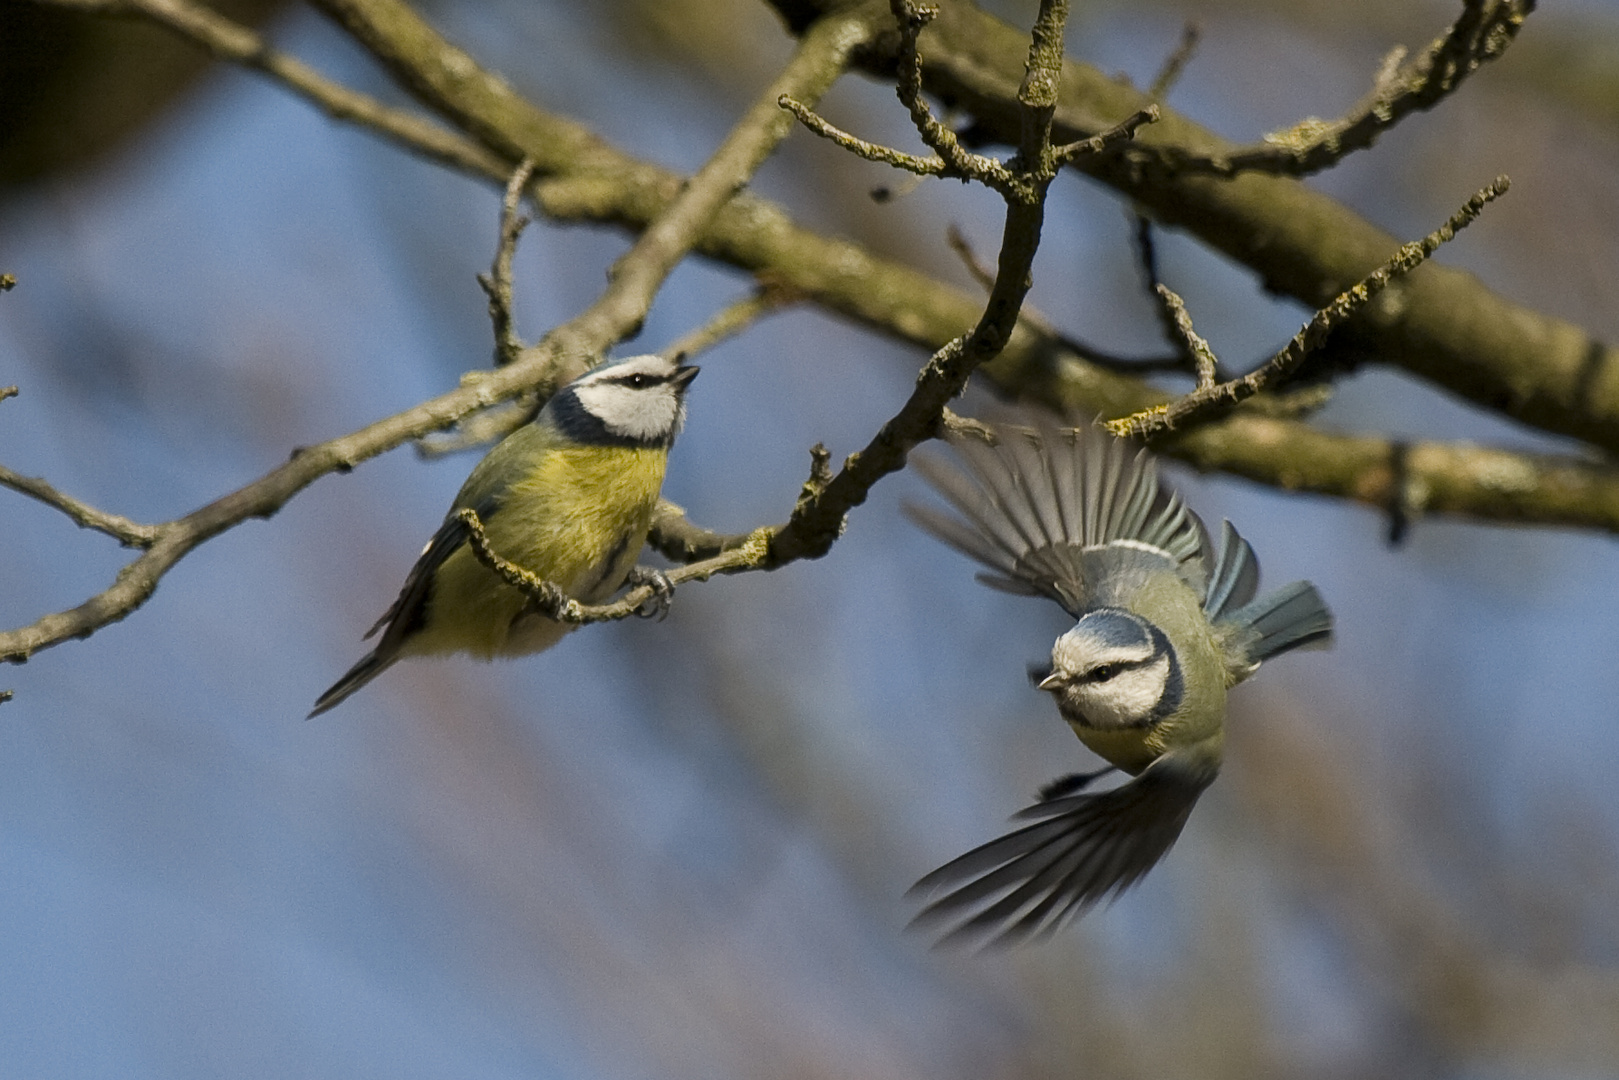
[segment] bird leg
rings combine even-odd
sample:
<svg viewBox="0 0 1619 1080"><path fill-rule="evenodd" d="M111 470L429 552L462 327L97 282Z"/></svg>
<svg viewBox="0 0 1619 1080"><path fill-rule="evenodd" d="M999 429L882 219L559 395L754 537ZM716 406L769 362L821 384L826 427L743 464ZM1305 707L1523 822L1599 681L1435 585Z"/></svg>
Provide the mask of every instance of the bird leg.
<svg viewBox="0 0 1619 1080"><path fill-rule="evenodd" d="M1037 797L1040 802L1046 802L1078 793L1096 780L1116 770L1113 765L1093 772L1070 774L1056 779L1044 785L1039 789Z"/></svg>

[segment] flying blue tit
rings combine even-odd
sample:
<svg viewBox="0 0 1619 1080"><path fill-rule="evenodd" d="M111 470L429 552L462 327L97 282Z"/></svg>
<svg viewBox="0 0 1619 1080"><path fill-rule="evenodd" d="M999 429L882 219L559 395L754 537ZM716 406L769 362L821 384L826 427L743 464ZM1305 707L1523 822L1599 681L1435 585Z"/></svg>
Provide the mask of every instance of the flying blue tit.
<svg viewBox="0 0 1619 1080"><path fill-rule="evenodd" d="M1049 667L1030 671L1083 743L1110 764L1098 772L1063 777L1042 788L1037 803L1016 816L1032 822L969 852L920 879L912 892L937 896L916 918L918 924L954 923L944 941L986 937L1014 940L1054 930L1070 916L1137 883L1172 847L1200 794L1216 777L1222 760L1227 691L1274 655L1330 637L1333 619L1313 585L1297 581L1256 598L1260 570L1251 546L1225 521L1216 551L1203 525L1176 494L1160 487L1154 460L1097 428L1071 432L1038 422L1034 427L991 426L988 440L964 433L947 439L967 467L963 472L923 458L916 465L960 516L929 508L907 507L914 522L990 569L978 579L1005 592L1050 598L1078 621L1054 643ZM1117 769L1132 778L1101 793L1087 790L1091 783Z"/></svg>
<svg viewBox="0 0 1619 1080"><path fill-rule="evenodd" d="M463 508L475 508L494 552L588 605L606 600L626 581L646 540L672 444L685 418L685 392L700 369L657 355L642 355L598 365L555 393L534 419L499 442L470 473L445 520L408 575L398 598L365 637L382 634L376 646L316 701L311 717L333 708L403 657L464 651L485 660L542 651L560 640L571 627L534 612L525 596L479 562L469 545L467 526L454 515Z"/></svg>

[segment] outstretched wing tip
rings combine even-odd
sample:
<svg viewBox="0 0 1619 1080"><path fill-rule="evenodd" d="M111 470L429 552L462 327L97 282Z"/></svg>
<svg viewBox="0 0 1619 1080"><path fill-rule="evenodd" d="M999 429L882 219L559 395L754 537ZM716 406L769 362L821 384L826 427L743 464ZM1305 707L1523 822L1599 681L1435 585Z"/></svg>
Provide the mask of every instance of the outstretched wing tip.
<svg viewBox="0 0 1619 1080"><path fill-rule="evenodd" d="M1010 943L1045 935L1095 906L1109 902L1139 882L1165 856L1178 837L1198 797L1218 772L1218 762L1193 752L1171 752L1128 783L1104 792L1067 795L1027 809L1018 818L1033 821L970 851L924 876L907 893L907 897L928 896L928 904L912 921L912 927L924 928L959 919L940 941L945 945L982 937Z"/></svg>

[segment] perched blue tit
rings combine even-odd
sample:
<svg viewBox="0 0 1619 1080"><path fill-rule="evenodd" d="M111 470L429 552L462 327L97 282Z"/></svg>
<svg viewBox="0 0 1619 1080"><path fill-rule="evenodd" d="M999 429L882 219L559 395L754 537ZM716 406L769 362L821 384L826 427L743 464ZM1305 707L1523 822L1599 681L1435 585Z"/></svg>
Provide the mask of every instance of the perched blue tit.
<svg viewBox="0 0 1619 1080"><path fill-rule="evenodd" d="M478 512L493 552L587 604L604 602L626 581L645 542L665 473L669 451L685 417L685 391L700 369L657 355L642 355L599 365L555 393L534 419L499 442L473 470L457 496L447 518L412 568L396 601L365 636L382 635L376 646L316 701L311 717L333 708L403 657L464 651L485 660L542 651L559 641L571 628L534 611L525 595L480 563L467 542L468 530L455 513L469 506Z"/></svg>
<svg viewBox="0 0 1619 1080"><path fill-rule="evenodd" d="M1041 424L989 426L986 436L952 435L948 440L967 467L964 472L921 459L917 467L961 516L927 508L907 507L912 519L941 540L990 568L978 578L998 590L1052 599L1078 622L1054 642L1049 667L1030 671L1083 743L1110 764L1098 772L1063 777L1042 788L1037 803L1016 816L1033 822L967 853L922 878L912 891L939 896L916 917L919 924L954 923L944 941L984 937L1014 940L1053 930L1070 916L1133 885L1161 859L1178 837L1198 797L1216 777L1222 760L1227 691L1272 656L1331 636L1332 617L1312 584L1298 581L1256 598L1259 568L1251 546L1225 521L1216 552L1202 523L1175 494L1160 487L1152 458L1100 430L1069 431ZM1091 783L1117 769L1132 779L1101 793L1086 790Z"/></svg>

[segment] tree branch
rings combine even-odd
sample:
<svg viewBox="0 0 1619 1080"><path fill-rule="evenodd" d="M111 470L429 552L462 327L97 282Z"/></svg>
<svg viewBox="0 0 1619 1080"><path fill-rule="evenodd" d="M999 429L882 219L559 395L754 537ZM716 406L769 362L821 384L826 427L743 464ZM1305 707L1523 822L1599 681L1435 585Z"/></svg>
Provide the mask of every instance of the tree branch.
<svg viewBox="0 0 1619 1080"><path fill-rule="evenodd" d="M1171 145L1142 148L1141 159L1172 172L1201 172L1224 176L1253 171L1297 177L1307 176L1333 166L1350 153L1370 147L1381 134L1415 112L1429 110L1459 88L1469 75L1504 52L1536 5L1535 0L1464 0L1461 14L1445 34L1433 42L1417 59L1402 67L1404 49L1391 51L1376 75L1370 92L1341 119L1329 122L1310 116L1284 131L1268 135L1257 145L1204 154Z"/></svg>
<svg viewBox="0 0 1619 1080"><path fill-rule="evenodd" d="M1378 304L1336 332L1331 351L1398 365L1479 405L1548 431L1578 438L1619 453L1619 353L1572 324L1525 308L1490 291L1469 274L1430 263L1400 283L1400 305ZM1295 297L1314 310L1366 275L1400 242L1338 203L1292 179L1248 173L1224 180L1149 168L1125 152L1088 157L1077 166L1139 204L1160 224L1185 229L1257 274L1266 290ZM975 127L995 140L1016 144L1021 126L1014 104L1023 59L1020 33L962 0L939 0L941 14L929 29L928 91L973 117ZM1147 103L1141 95L1094 68L1069 61L1053 125L1057 138L1083 138ZM1212 155L1233 145L1166 109L1162 120L1130 145L1173 145ZM857 56L860 67L878 77L892 78L898 55L893 42L883 38ZM794 27L834 0L768 0Z"/></svg>
<svg viewBox="0 0 1619 1080"><path fill-rule="evenodd" d="M501 401L551 386L564 359L558 342L543 342L514 365L375 425L310 449L253 484L169 525L113 588L74 610L0 637L0 657L13 659L121 618L143 602L164 572L191 548L248 517L268 516L309 483ZM934 349L949 341L982 312L975 298L916 272L875 258L858 246L798 229L773 205L743 193L722 208L698 241L698 250L797 290L807 298L890 335ZM1619 401L1619 365L1575 329L1501 301L1467 276L1430 265L1404 283L1405 315L1397 322L1375 322L1366 333L1397 355L1415 334L1434 363L1497 370L1502 321L1520 327L1513 363L1534 368L1507 399L1522 413L1570 381L1589 391L1564 418L1566 425L1602 433L1604 411ZM447 102L491 94L503 104L482 127L512 126L508 146L533 153L544 178L530 189L544 212L559 220L607 222L641 230L668 207L682 187L678 177L618 153L580 127L536 110L427 29L408 9L387 0L391 26L466 77L460 91L441 65ZM1619 531L1619 484L1611 470L1578 459L1516 454L1461 445L1417 444L1407 449L1410 505L1424 512ZM1390 442L1332 435L1255 411L1253 402L1223 420L1165 440L1157 449L1203 468L1223 470L1270 485L1389 506ZM1161 185L1110 178L1151 205L1181 197L1202 232L1219 242L1254 224L1269 243L1246 253L1250 265L1299 268L1299 278L1318 283L1381 233L1291 181L1249 175L1217 185L1188 180ZM1056 336L1022 319L999 357L982 369L1001 389L1063 408L1118 416L1164 401L1164 393L1082 361ZM383 110L376 129L405 146L503 183L523 152L495 155L398 112ZM963 24L984 56L972 79L999 87L994 20L952 21L964 9L947 1L943 26L931 29L929 80L972 87L956 43ZM1094 97L1129 106L1129 94L1069 63L1053 130L1078 135L1075 82ZM352 92L293 77L280 63L256 65L324 107ZM1451 325L1485 331L1467 349L1446 334ZM1004 113L1006 98L982 93L986 122ZM883 60L876 41L856 54L868 66ZM1111 176L1106 156L1088 162L1093 172ZM1183 119L1166 117L1172 136L1190 129ZM356 116L377 112L360 94ZM402 138L415 125L427 134Z"/></svg>
<svg viewBox="0 0 1619 1080"><path fill-rule="evenodd" d="M971 332L940 347L920 373L910 398L862 450L849 456L838 473L821 484L812 477L787 523L771 537L769 567L823 555L841 534L848 511L863 503L877 480L903 467L910 448L936 435L946 403L961 393L973 371L1002 353L1016 328L1022 303L1032 283L1032 263L1040 242L1046 192L1060 165L1050 139L1050 117L1061 66L1061 41L1067 13L1067 0L1042 0L1031 37L1024 81L1019 91L1023 136L1017 156L998 172L983 169L977 179L1001 193L1007 207L996 276L982 314ZM919 132L943 157L950 153L924 101L906 91L909 80L902 77L901 99L907 103ZM892 0L916 68L915 35L926 20L907 0Z"/></svg>
<svg viewBox="0 0 1619 1080"><path fill-rule="evenodd" d="M583 369L592 358L637 327L664 277L786 132L789 125L774 103L782 93L817 98L845 68L850 50L865 37L865 23L846 15L830 18L806 35L789 66L728 136L710 160L614 266L610 283L596 303L505 367L471 380L456 390L343 437L295 452L291 461L254 482L178 520L161 525L146 552L122 570L113 586L73 609L46 616L26 627L0 634L0 660L22 662L39 649L88 634L128 615L148 599L163 575L196 546L251 517L268 517L314 480L333 471L347 471L357 463L432 431L446 427L473 411L537 389L547 394L560 376Z"/></svg>
<svg viewBox="0 0 1619 1080"><path fill-rule="evenodd" d="M1404 245L1380 267L1319 311L1279 352L1253 372L1220 384L1214 381L1217 363L1206 342L1195 334L1181 300L1163 286L1158 287L1170 307L1176 328L1197 361L1198 386L1195 391L1165 406L1156 406L1106 423L1115 434L1149 440L1159 435L1216 416L1292 375L1310 354L1321 348L1328 335L1397 279L1415 269L1479 215L1484 206L1504 193L1511 185L1504 175L1470 198L1445 224L1421 240Z"/></svg>
<svg viewBox="0 0 1619 1080"><path fill-rule="evenodd" d="M684 509L667 500L660 500L655 510L647 544L675 563L688 564L707 559L746 543L755 533L731 534L716 533L694 525L686 518Z"/></svg>
<svg viewBox="0 0 1619 1080"><path fill-rule="evenodd" d="M327 79L299 61L270 48L258 34L191 0L34 0L42 4L104 15L143 17L186 38L218 58L261 72L283 85L333 119L361 125L408 150L457 169L504 179L511 167L475 141L416 115L387 107L372 98Z"/></svg>
<svg viewBox="0 0 1619 1080"><path fill-rule="evenodd" d="M1346 348L1401 365L1481 404L1530 423L1619 450L1619 356L1571 325L1507 302L1464 273L1431 264L1404 282L1400 315L1357 320L1336 333ZM614 151L584 128L536 110L438 36L402 4L388 0L386 10L368 23L359 6L345 22L387 65L410 69L412 57L433 58L428 77L405 79L429 106L452 117L485 116L479 124L493 142L513 147L512 161L528 152L551 178L536 184L535 198L551 218L643 228L680 186L680 178ZM1086 163L1089 172L1149 207L1159 222L1183 226L1260 273L1267 287L1319 306L1375 266L1398 242L1339 205L1291 180L1249 174L1215 185L1199 178L1148 178L1103 155ZM697 246L702 253L792 286L807 298L866 325L935 348L973 318L974 301L959 291L842 242L793 227L779 208L743 194L722 212ZM1008 73L1021 64L1026 43L1006 25L964 4L944 0L940 18L930 29L929 88L971 111L989 131L1017 129L1009 108L1017 85ZM1135 383L1083 368L1052 335L1019 331L994 375L1008 389L1081 403L1091 412L1118 413L1163 399ZM1120 115L1142 104L1138 97L1094 69L1068 62L1054 129L1078 136L1102 126L1089 118L1106 108ZM1168 112L1146 141L1218 149L1230 144ZM832 0L771 0L797 31ZM858 64L879 75L896 62L880 37L856 51ZM1059 365L1074 385L1054 389L1046 365ZM1244 475L1275 484L1282 470L1251 470ZM1471 513L1491 517L1491 500L1481 499ZM505 177L505 166L484 175Z"/></svg>
<svg viewBox="0 0 1619 1080"><path fill-rule="evenodd" d="M1606 446L1619 442L1619 356L1575 327L1523 308L1490 293L1471 276L1431 264L1405 282L1401 316L1359 321L1339 330L1346 349L1371 352L1509 415ZM407 7L394 3L370 25L356 15L356 33L385 62L408 67L412 55L449 59L426 78L409 81L428 105L450 116L465 116L490 106L481 125L495 143L512 147L510 161L531 153L543 175L531 194L552 220L603 223L641 230L680 189L681 178L613 150L583 127L537 110L431 31ZM1132 173L1105 157L1088 162L1090 172L1151 207L1159 222L1181 225L1260 273L1268 288L1302 298L1314 308L1374 266L1397 242L1333 201L1289 180L1252 175L1217 184L1191 177L1169 182ZM934 349L974 319L979 304L961 290L872 255L861 247L794 227L778 207L743 193L724 209L698 243L699 252L797 290L805 299L881 332ZM1017 83L1004 74L1022 62L1025 45L1008 26L965 5L944 0L941 19L932 27L928 78L934 92L973 110L986 131L1004 130ZM1113 416L1164 401L1164 394L1086 363L1058 337L1023 320L1001 359L985 371L1005 391ZM1141 100L1093 69L1069 62L1055 128L1080 135L1101 107L1121 115ZM1168 112L1151 140L1217 148L1230 144ZM798 33L832 0L770 0ZM512 166L481 150L482 157L454 154L449 163L502 182ZM858 64L879 75L895 63L882 38L857 51ZM1245 461L1237 471L1261 483L1281 485L1294 471ZM400 127L385 109L384 135L432 157L435 150L399 137ZM1455 511L1485 518L1497 516L1492 499L1480 497ZM1546 523L1610 525L1553 513ZM310 97L310 88L288 81L289 89Z"/></svg>

